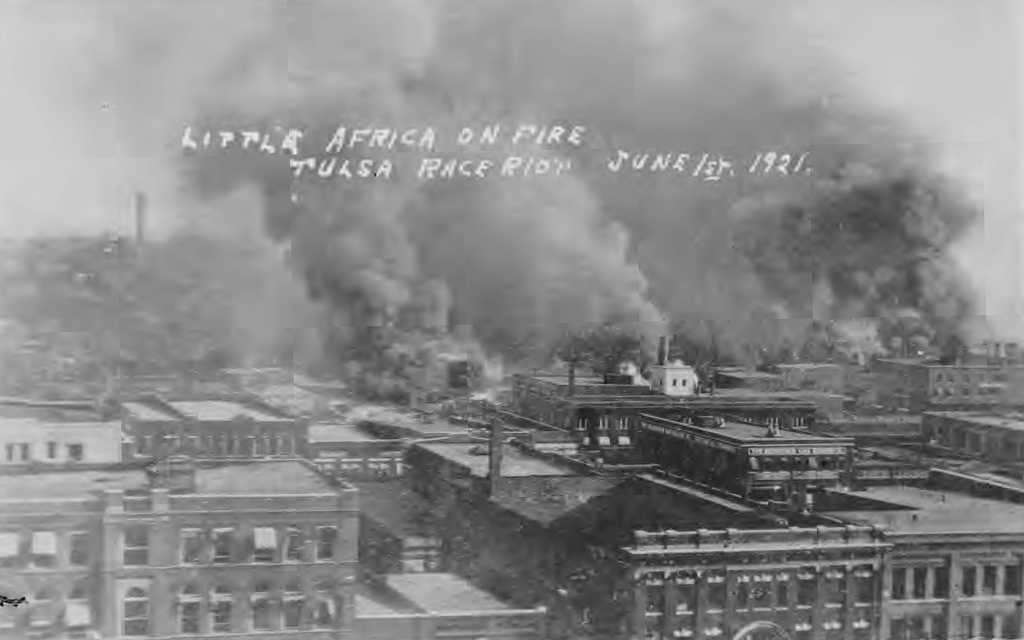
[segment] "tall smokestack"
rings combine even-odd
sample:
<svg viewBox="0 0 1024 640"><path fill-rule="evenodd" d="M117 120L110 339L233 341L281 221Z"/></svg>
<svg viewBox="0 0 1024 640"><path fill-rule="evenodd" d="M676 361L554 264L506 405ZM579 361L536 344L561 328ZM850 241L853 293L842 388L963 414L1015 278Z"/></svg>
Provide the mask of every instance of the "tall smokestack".
<svg viewBox="0 0 1024 640"><path fill-rule="evenodd" d="M490 413L489 472L489 489L492 496L496 491L497 487L501 477L501 473L503 454L503 446L504 424L493 408Z"/></svg>
<svg viewBox="0 0 1024 640"><path fill-rule="evenodd" d="M136 192L134 200L135 228L135 240L138 245L142 245L145 243L146 235L147 198L145 194L141 192Z"/></svg>
<svg viewBox="0 0 1024 640"><path fill-rule="evenodd" d="M575 393L576 362L575 361L568 363L568 390L567 395L572 397Z"/></svg>
<svg viewBox="0 0 1024 640"><path fill-rule="evenodd" d="M657 359L657 364L663 366L667 364L668 352L668 340L667 336L662 336L659 338Z"/></svg>

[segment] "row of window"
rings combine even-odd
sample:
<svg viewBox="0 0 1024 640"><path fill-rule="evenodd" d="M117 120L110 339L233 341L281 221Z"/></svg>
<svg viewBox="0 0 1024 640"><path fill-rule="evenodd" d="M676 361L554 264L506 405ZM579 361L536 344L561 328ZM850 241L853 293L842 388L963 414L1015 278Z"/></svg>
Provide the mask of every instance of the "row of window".
<svg viewBox="0 0 1024 640"><path fill-rule="evenodd" d="M259 526L252 529L251 536L231 527L205 529L201 528L184 528L179 533L179 563L188 565L209 564L304 562L330 562L336 559L338 539L338 528L333 526L304 527L296 526L281 527ZM145 566L149 564L149 528L144 526L130 526L124 530L123 559L125 566Z"/></svg>
<svg viewBox="0 0 1024 640"><path fill-rule="evenodd" d="M996 396L1000 394L1001 388L982 386L977 388L965 387L960 388L960 395L967 397L974 395L981 396ZM932 388L932 395L935 397L951 397L957 395L955 387L947 387L937 388Z"/></svg>
<svg viewBox="0 0 1024 640"><path fill-rule="evenodd" d="M46 442L46 457L34 458L32 443L5 443L5 458L7 462L30 462L34 460L56 462L59 458L60 447L58 442ZM74 462L84 461L85 453L84 444L78 443L67 443L65 447L65 459Z"/></svg>
<svg viewBox="0 0 1024 640"><path fill-rule="evenodd" d="M89 587L86 581L81 580L74 583L64 599L56 588L44 587L35 592L30 599L31 604L29 608L11 611L8 615L0 616L0 637L6 637L19 627L27 627L41 632L60 627L67 631L84 630L93 624L93 612L89 597Z"/></svg>
<svg viewBox="0 0 1024 640"><path fill-rule="evenodd" d="M162 443L168 448L173 450L182 445L187 445L212 455L239 456L294 455L296 451L296 441L293 435L256 435L242 436L226 435L182 436L171 434L166 436L146 435L135 436L135 447L137 455L144 456L154 455L157 451L157 446Z"/></svg>
<svg viewBox="0 0 1024 640"><path fill-rule="evenodd" d="M951 636L946 616L940 614L927 616L910 616L891 619L890 624L889 640L947 640L951 638L959 638L984 640L1013 639L1018 637L1017 628L1019 624L1018 615L986 615L964 614L959 617L957 628Z"/></svg>
<svg viewBox="0 0 1024 640"><path fill-rule="evenodd" d="M733 607L739 611L751 609L787 609L794 604L799 607L809 607L819 600L819 572L812 566L795 571L741 575L735 577L733 589ZM654 614L663 614L667 604L666 585L675 590L676 615L691 615L697 607L697 586L694 578L685 574L666 580L662 574L654 573L646 575L647 611ZM822 601L828 606L838 607L845 604L847 591L847 567L824 568L820 572ZM869 604L875 601L874 569L866 565L852 569L853 587L852 595L855 603ZM721 611L726 609L728 593L724 576L712 575L707 578L706 603L709 611Z"/></svg>
<svg viewBox="0 0 1024 640"><path fill-rule="evenodd" d="M315 593L306 593L298 582L291 582L280 592L274 591L269 583L259 583L249 594L238 594L228 585L218 585L206 592L195 585L187 585L181 590L175 603L178 633L185 635L193 635L286 629L333 628L336 619L334 597L331 587L326 583L318 584ZM144 587L135 586L126 591L122 605L122 634L129 637L143 637L151 635L152 608L148 592Z"/></svg>
<svg viewBox="0 0 1024 640"><path fill-rule="evenodd" d="M961 567L959 579L960 592L963 597L985 597L1021 594L1021 566L1016 564L965 565ZM944 566L934 567L895 567L892 571L892 600L948 599L950 592L950 575L948 567Z"/></svg>
<svg viewBox="0 0 1024 640"><path fill-rule="evenodd" d="M15 532L0 532L0 568L53 568L61 566L88 566L90 558L88 533L80 531L67 533L60 537L57 532L45 531L36 531L31 533Z"/></svg>

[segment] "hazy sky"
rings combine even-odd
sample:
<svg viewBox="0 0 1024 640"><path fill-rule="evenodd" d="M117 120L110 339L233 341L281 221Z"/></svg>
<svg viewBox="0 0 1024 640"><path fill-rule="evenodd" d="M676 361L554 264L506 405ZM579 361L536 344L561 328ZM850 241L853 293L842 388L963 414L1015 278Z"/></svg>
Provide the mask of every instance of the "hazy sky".
<svg viewBox="0 0 1024 640"><path fill-rule="evenodd" d="M176 202L170 168L180 129L164 127L182 113L148 117L179 102L166 93L189 86L190 74L203 71L174 68L174 77L120 76L126 50L105 26L106 17L146 5L166 7L172 0L20 0L0 0L0 82L4 89L0 111L0 236L126 228L131 224L131 192L142 187L150 193L155 217L172 220ZM1023 16L1011 0L796 0L794 17L813 40L839 60L868 100L897 110L907 121L934 140L945 169L962 180L986 210L987 223L965 250L974 277L1007 280L994 290L990 313L1008 313L1011 298L1023 291L1021 262L1014 259L1024 232L1024 199L1018 154L1023 134L1016 120L1024 102L1020 93L1023 51L1017 38ZM243 29L232 25L230 0L216 22L203 26L205 38L168 39L152 47L216 46L218 29ZM132 55L162 56L167 52L130 49Z"/></svg>

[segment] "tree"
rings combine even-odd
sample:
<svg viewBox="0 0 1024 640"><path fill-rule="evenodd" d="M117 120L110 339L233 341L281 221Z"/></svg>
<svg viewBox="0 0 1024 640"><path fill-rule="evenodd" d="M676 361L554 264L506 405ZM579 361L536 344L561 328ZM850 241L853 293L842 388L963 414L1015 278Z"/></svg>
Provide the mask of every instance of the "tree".
<svg viewBox="0 0 1024 640"><path fill-rule="evenodd" d="M632 362L642 369L649 364L649 357L642 338L629 330L613 324L607 324L595 328L571 332L555 346L554 355L567 363L572 367L587 366L598 374L616 373L623 363Z"/></svg>

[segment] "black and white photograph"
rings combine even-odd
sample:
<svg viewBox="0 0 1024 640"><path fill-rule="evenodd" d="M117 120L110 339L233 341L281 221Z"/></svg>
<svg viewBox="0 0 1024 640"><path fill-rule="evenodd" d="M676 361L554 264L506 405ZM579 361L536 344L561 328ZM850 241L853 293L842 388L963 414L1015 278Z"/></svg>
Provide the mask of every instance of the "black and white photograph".
<svg viewBox="0 0 1024 640"><path fill-rule="evenodd" d="M0 0L0 640L1024 640L1024 9L1020 0Z"/></svg>

